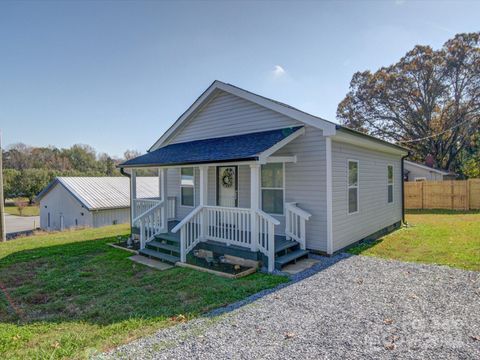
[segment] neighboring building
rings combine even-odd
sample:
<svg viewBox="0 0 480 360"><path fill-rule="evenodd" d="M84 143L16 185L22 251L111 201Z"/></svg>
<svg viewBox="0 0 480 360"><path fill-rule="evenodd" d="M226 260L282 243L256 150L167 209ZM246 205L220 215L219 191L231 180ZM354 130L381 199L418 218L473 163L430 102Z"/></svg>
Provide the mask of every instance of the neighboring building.
<svg viewBox="0 0 480 360"><path fill-rule="evenodd" d="M414 162L406 160L404 160L404 181L430 181L453 180L456 178L456 174L451 173L447 171L438 169Z"/></svg>
<svg viewBox="0 0 480 360"><path fill-rule="evenodd" d="M179 205L175 222L168 223L165 208L166 202L158 201L145 212L134 211L133 232L140 232L140 254L170 262L186 261L188 253L197 248L210 249L261 260L270 271L307 255L310 250L331 254L373 234L399 226L402 220L402 159L409 153L406 149L311 115L287 105L216 80L160 138L146 154L119 164L123 171L129 171L133 190L135 186L137 169L160 168L161 198L173 197ZM135 200L135 191L130 192Z"/></svg>
<svg viewBox="0 0 480 360"><path fill-rule="evenodd" d="M40 207L40 227L45 230L61 230L76 227L98 227L129 222L130 218L130 190L128 178L122 177L58 177L53 181L38 195L36 200ZM158 177L140 177L138 181L138 187L137 196L141 198L154 198L158 199L159 189Z"/></svg>

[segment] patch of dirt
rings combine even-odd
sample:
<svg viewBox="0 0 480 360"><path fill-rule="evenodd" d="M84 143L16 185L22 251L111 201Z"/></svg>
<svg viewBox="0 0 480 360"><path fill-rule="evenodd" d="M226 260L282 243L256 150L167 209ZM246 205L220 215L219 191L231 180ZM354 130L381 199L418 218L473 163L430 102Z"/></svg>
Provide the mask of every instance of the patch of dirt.
<svg viewBox="0 0 480 360"><path fill-rule="evenodd" d="M50 298L48 294L43 293L39 292L41 293L35 293L25 298L25 302L32 305L39 305L48 303L50 300Z"/></svg>

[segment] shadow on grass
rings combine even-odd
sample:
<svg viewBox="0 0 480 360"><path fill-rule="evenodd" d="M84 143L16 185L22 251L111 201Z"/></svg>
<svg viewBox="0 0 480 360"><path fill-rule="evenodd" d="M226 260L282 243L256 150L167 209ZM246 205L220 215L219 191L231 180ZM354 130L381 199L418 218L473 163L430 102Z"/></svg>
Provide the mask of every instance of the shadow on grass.
<svg viewBox="0 0 480 360"><path fill-rule="evenodd" d="M0 323L23 324L30 324L38 322L60 323L80 321L100 325L109 325L134 318L143 319L168 319L183 315L188 318L204 314L214 315L240 307L281 288L312 275L346 258L349 254L341 254L330 257L320 257L320 262L313 267L291 277L258 273L239 279L227 279L203 272L177 267L164 271L160 271L137 264L128 259L132 254L128 252L110 247L107 243L114 242L117 238L109 237L98 239L19 251L0 259Z"/></svg>
<svg viewBox="0 0 480 360"><path fill-rule="evenodd" d="M406 214L416 214L421 215L426 214L424 215L433 214L450 215L471 214L479 214L480 210L459 210L439 209L407 209L409 210L405 210Z"/></svg>
<svg viewBox="0 0 480 360"><path fill-rule="evenodd" d="M137 264L127 258L133 255L129 252L109 247L107 243L116 241L115 237L104 238L19 251L8 255L0 259L0 322L21 325L36 323L64 323L80 321L100 325L108 325L132 319L168 319L181 315L192 317L235 302L266 289L273 288L287 281L286 277L257 273L241 279L227 279L210 274L189 269L177 267L164 271L160 271Z"/></svg>

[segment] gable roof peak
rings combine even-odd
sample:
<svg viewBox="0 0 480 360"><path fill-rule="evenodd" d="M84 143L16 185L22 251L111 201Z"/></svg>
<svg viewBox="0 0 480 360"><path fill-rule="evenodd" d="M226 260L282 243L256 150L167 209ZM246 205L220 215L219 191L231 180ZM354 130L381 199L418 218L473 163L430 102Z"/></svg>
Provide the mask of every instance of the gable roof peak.
<svg viewBox="0 0 480 360"><path fill-rule="evenodd" d="M231 84L223 82L219 80L215 80L195 101L175 122L153 145L148 151L150 152L159 148L175 133L177 129L195 113L197 109L201 108L218 90L220 90L254 103L261 106L284 115L305 124L322 130L326 136L335 135L336 131L336 124L316 116L304 112L284 103L274 100L268 98L243 89Z"/></svg>

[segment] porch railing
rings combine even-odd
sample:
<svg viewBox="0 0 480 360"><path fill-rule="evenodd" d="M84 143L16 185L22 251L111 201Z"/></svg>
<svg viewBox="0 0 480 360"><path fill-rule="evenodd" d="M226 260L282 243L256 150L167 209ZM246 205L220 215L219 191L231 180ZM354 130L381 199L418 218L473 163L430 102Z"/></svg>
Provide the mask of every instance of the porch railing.
<svg viewBox="0 0 480 360"><path fill-rule="evenodd" d="M253 251L261 251L268 259L268 271L274 271L275 238L274 226L281 223L277 220L260 210L212 206L199 206L172 229L173 233L180 231L180 248L181 262L186 262L186 256L200 241L209 240L214 240L222 242L228 245L236 245L249 248Z"/></svg>
<svg viewBox="0 0 480 360"><path fill-rule="evenodd" d="M306 249L306 221L308 221L311 216L311 214L304 210L296 206L296 203L286 203L285 206L286 224L286 228L285 233L287 237L296 240L300 244L300 248L304 250Z"/></svg>
<svg viewBox="0 0 480 360"><path fill-rule="evenodd" d="M157 201L157 202L154 206L150 208L136 217L133 222L139 229L140 249L146 248L145 247L146 242L151 241L158 234L167 231L167 224L163 215L164 211L166 211L165 206L165 201Z"/></svg>
<svg viewBox="0 0 480 360"><path fill-rule="evenodd" d="M161 202L160 198L139 198L134 200L133 201L134 205L132 209L133 211L133 218L136 219L142 214L151 209ZM176 219L176 196L169 196L167 199L167 215L168 219Z"/></svg>
<svg viewBox="0 0 480 360"><path fill-rule="evenodd" d="M154 207L161 201L159 198L139 198L133 200L133 205L132 209L133 213L133 218L136 219L142 214Z"/></svg>

